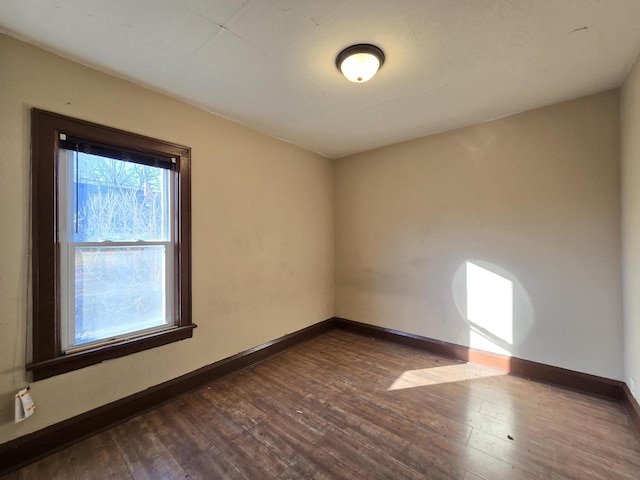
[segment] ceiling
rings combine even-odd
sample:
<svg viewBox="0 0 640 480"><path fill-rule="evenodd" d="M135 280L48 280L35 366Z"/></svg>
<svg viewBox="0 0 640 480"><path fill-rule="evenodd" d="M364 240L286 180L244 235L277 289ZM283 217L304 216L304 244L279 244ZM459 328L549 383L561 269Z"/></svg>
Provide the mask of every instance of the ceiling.
<svg viewBox="0 0 640 480"><path fill-rule="evenodd" d="M617 87L622 83L640 49L640 0L121 0L1 0L0 5L0 31L66 57L170 95L306 149L334 158L539 107ZM344 79L335 67L335 57L343 48L355 43L374 43L384 50L387 61L373 81L356 85Z"/></svg>

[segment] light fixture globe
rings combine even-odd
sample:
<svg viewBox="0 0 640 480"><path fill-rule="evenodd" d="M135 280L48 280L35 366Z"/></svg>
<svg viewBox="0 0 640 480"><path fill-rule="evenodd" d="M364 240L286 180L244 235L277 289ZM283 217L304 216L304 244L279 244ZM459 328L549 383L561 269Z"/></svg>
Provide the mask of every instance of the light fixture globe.
<svg viewBox="0 0 640 480"><path fill-rule="evenodd" d="M355 83L362 83L370 80L384 63L385 59L385 55L381 49L371 44L357 44L346 48L339 53L336 59L336 66L347 79Z"/></svg>

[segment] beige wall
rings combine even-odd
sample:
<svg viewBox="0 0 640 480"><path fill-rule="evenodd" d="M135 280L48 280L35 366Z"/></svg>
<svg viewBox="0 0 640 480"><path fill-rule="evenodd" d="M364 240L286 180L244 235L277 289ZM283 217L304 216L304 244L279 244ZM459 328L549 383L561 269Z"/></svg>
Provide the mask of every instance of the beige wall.
<svg viewBox="0 0 640 480"><path fill-rule="evenodd" d="M621 308L619 162L619 91L613 91L341 159L336 162L336 316L513 355L539 362L618 379L622 379L622 317ZM513 291L478 308L478 304L496 292L482 290L489 282L467 284L467 261L481 267L488 278L500 278L498 292L507 283ZM468 317L471 311L504 317L505 312L511 316L512 337ZM504 311L496 310L497 305L506 305Z"/></svg>
<svg viewBox="0 0 640 480"><path fill-rule="evenodd" d="M350 157L333 162L153 92L0 35L0 206L0 416L0 444L334 315L613 378L623 378L623 334L620 268L619 98L618 90ZM29 151L30 107L37 107L193 147L193 310L198 327L193 338L31 384L39 411L25 423L13 425L13 393L23 386L28 310ZM637 64L623 91L623 133L625 180L625 243L631 246L640 240L640 139L630 134L640 123L640 68ZM466 262L471 262L510 286L512 340L467 318L470 307ZM640 333L640 304L626 295L626 376L640 377ZM627 290L634 292L640 284L640 257L625 249ZM492 292L482 292L474 301L489 297Z"/></svg>
<svg viewBox="0 0 640 480"><path fill-rule="evenodd" d="M0 443L157 384L243 350L334 316L333 162L130 83L92 70L12 39L0 35L0 206L0 400ZM37 414L21 424L13 425L13 394L25 384L25 342L27 323L30 109L36 107L192 147L193 255L193 321L198 324L194 338L33 383L32 392L37 405Z"/></svg>
<svg viewBox="0 0 640 480"><path fill-rule="evenodd" d="M640 328L640 170L640 58L635 63L622 89L621 106L622 212L623 268L624 296L624 363L625 375L624 379L632 390L636 398L640 400Z"/></svg>

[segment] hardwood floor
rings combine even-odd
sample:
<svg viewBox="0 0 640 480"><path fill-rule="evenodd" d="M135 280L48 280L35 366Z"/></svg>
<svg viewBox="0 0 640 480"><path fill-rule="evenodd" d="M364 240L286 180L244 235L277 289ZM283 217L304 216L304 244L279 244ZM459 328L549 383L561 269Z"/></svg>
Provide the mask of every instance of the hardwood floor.
<svg viewBox="0 0 640 480"><path fill-rule="evenodd" d="M31 479L269 479L487 479L615 479L638 480L640 476L640 445L620 404L507 375L499 371L464 363L341 330L334 330L235 374L222 379L5 476L2 480Z"/></svg>

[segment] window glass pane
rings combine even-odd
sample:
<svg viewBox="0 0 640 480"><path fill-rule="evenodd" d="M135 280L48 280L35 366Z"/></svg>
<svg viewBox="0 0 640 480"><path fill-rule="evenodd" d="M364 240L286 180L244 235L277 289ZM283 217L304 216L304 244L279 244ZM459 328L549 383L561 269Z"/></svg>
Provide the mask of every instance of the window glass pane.
<svg viewBox="0 0 640 480"><path fill-rule="evenodd" d="M89 342L111 339L116 336L168 324L167 313L167 292L165 288L165 246L75 247L75 339L71 342L77 346Z"/></svg>
<svg viewBox="0 0 640 480"><path fill-rule="evenodd" d="M168 177L172 172L166 169L77 152L72 166L67 169L73 176L73 201L70 205L74 212L69 212L73 226L72 241L81 242L154 240L156 241L169 241L168 220L169 211L168 206L169 196L167 191Z"/></svg>

